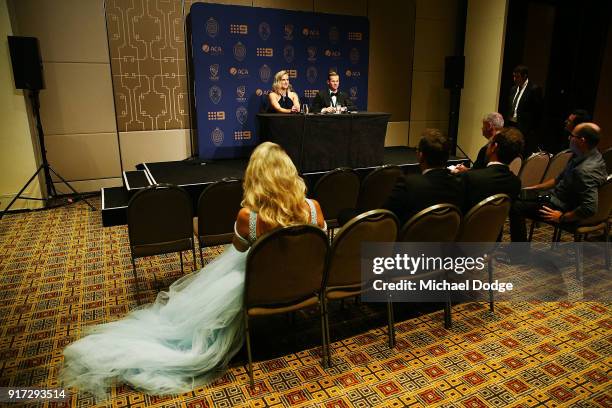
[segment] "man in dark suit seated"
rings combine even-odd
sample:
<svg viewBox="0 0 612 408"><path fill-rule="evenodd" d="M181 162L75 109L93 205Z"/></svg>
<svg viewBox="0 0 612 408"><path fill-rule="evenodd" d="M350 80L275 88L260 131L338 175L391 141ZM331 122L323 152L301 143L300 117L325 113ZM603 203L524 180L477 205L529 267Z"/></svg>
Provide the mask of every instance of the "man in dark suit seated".
<svg viewBox="0 0 612 408"><path fill-rule="evenodd" d="M454 204L460 207L463 201L463 187L462 182L459 178L452 176L446 166L449 156L450 145L448 139L442 135L438 129L426 129L423 133L418 146L417 156L422 174L414 174L400 177L387 201L383 207L395 213L402 225L414 215L420 211L435 204L446 203Z"/></svg>
<svg viewBox="0 0 612 408"><path fill-rule="evenodd" d="M512 200L518 197L521 187L521 183L519 178L511 172L508 166L510 162L520 154L524 147L524 141L521 132L515 128L504 128L502 131L491 137L490 141L487 147L486 154L488 162L486 168L468 171L459 176L464 179L466 191L466 199L463 208L465 214L475 205L484 199L493 195L502 193L509 195Z"/></svg>
<svg viewBox="0 0 612 408"><path fill-rule="evenodd" d="M573 155L563 172L555 179L550 179L525 190L542 190L534 200L519 200L513 204L510 214L510 220L511 238L513 242L523 242L527 241L525 217L538 218L555 223L572 223L591 216L596 213L598 206L598 187L605 183L608 176L606 166L601 154L596 147L600 139L600 128L596 124L587 122L578 125L571 131L569 142Z"/></svg>
<svg viewBox="0 0 612 408"><path fill-rule="evenodd" d="M487 163L486 153L488 146L488 142L491 138L493 136L501 131L504 127L504 120L502 115L496 112L492 112L484 116L482 123L482 135L487 139L487 143L479 151L476 160L471 167L471 169L477 169L485 168ZM461 173L471 170L462 164L459 165L455 166L451 173L456 174Z"/></svg>
<svg viewBox="0 0 612 408"><path fill-rule="evenodd" d="M313 100L311 111L314 113L334 113L338 109L342 111L353 111L357 109L353 102L347 94L339 90L339 82L340 84L339 75L335 72L331 70L328 74L327 84L328 86L325 90L320 90Z"/></svg>

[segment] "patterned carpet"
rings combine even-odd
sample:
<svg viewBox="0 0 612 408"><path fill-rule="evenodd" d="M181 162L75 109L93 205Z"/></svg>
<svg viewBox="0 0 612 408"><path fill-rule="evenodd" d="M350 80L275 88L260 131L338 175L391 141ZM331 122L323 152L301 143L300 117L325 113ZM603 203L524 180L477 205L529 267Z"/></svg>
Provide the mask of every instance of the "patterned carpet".
<svg viewBox="0 0 612 408"><path fill-rule="evenodd" d="M414 305L398 305L398 319L407 319L396 325L397 347L390 351L386 342L384 306L348 302L341 308L338 304L331 314L334 367L325 370L320 366L318 322L311 313L297 315L290 336L264 336L254 328L255 388L249 387L242 353L235 358L228 372L212 384L186 394L161 398L145 395L123 386L112 388L108 401L96 401L89 395L74 395L62 402L40 402L28 406L77 407L103 406L124 407L212 407L251 406L255 407L322 406L330 408L383 406L498 407L570 406L577 407L612 407L612 317L610 304L595 302L498 302L494 317L481 302L453 306L453 329L444 330L441 311L414 310ZM136 299L126 227L102 228L99 212L91 212L81 203L53 210L9 215L0 221L0 304L1 356L0 387L59 387L56 376L61 365L64 346L79 338L84 327L121 318L137 305L151 301L157 292L181 276L178 256L161 256L138 261L140 293ZM540 227L537 239L549 240L550 229ZM282 317L271 323L275 327L287 327L286 319ZM208 261L223 249L207 251Z"/></svg>

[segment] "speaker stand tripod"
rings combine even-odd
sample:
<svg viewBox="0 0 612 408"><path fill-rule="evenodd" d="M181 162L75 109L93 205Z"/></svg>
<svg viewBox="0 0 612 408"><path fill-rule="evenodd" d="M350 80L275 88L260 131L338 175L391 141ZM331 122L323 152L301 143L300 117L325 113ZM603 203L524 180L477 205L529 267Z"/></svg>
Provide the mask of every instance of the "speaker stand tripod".
<svg viewBox="0 0 612 408"><path fill-rule="evenodd" d="M41 153L42 162L35 172L8 205L0 214L0 220L7 213L17 199L45 201L45 208L50 208L49 203L58 196L51 177L51 172L74 193L74 197L78 200L81 199L94 211L97 209L85 198L72 187L68 181L67 181L50 166L47 160L44 139L44 134L40 114L40 109L39 90L30 90L30 98L33 112L35 117L38 136ZM41 171L43 171L47 192L47 198L23 197L21 195Z"/></svg>

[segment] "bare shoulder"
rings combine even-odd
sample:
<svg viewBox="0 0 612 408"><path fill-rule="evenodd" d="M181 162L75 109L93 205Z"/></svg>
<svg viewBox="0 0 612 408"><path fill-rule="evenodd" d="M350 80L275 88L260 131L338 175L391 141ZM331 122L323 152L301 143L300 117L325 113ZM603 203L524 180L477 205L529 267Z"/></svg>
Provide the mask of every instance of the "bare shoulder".
<svg viewBox="0 0 612 408"><path fill-rule="evenodd" d="M315 200L313 199L311 200L316 210L317 216L317 224L322 228L324 227L325 223L325 218L319 203Z"/></svg>
<svg viewBox="0 0 612 408"><path fill-rule="evenodd" d="M238 213L236 220L236 230L240 236L244 238L248 237L249 233L249 226L250 210L247 208L241 208Z"/></svg>

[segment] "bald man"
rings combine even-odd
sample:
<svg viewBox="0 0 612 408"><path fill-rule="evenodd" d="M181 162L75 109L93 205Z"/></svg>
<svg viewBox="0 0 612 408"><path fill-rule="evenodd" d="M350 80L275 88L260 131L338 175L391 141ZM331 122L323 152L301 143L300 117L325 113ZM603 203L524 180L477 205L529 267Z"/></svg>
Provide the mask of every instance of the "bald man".
<svg viewBox="0 0 612 408"><path fill-rule="evenodd" d="M598 187L605 183L608 176L605 163L600 153L596 147L600 139L600 128L596 124L587 122L578 125L573 129L569 137L569 146L572 151L573 155L563 172L555 179L550 179L526 189L539 190L538 199L530 201L518 200L514 203L510 213L511 238L513 242L525 242L527 238L525 223L525 215L556 223L571 223L590 217L596 213L598 206Z"/></svg>

